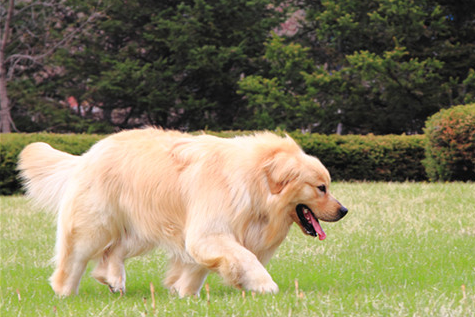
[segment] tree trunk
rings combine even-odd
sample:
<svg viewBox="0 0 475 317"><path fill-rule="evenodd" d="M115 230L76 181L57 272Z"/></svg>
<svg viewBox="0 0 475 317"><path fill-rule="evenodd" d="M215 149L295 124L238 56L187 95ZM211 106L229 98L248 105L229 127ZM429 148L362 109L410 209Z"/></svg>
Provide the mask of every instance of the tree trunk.
<svg viewBox="0 0 475 317"><path fill-rule="evenodd" d="M7 93L7 84L5 59L4 55L6 48L10 31L10 22L12 17L14 5L14 0L9 0L9 7L4 27L3 33L3 37L0 43L0 129L1 133L10 133L13 122L11 116L8 96Z"/></svg>
<svg viewBox="0 0 475 317"><path fill-rule="evenodd" d="M6 80L5 72L3 64L0 67L0 102L1 106L0 113L0 125L1 133L11 133L11 123L12 119L11 118L9 104L9 100L7 95ZM0 62L0 64L2 59L0 55Z"/></svg>

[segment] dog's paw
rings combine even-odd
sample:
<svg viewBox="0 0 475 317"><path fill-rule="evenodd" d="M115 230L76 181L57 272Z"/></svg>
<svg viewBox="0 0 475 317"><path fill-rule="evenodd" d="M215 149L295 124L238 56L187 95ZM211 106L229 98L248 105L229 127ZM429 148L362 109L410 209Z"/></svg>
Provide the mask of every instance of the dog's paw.
<svg viewBox="0 0 475 317"><path fill-rule="evenodd" d="M125 292L125 287L126 286L122 287L118 286L120 287L109 285L108 286L111 293L118 293L116 292L120 293L121 296L123 296Z"/></svg>
<svg viewBox="0 0 475 317"><path fill-rule="evenodd" d="M245 277L245 281L243 281L243 286L246 290L253 291L259 293L265 293L276 294L279 290L278 286L272 279L269 273L263 268L261 269L248 271Z"/></svg>
<svg viewBox="0 0 475 317"><path fill-rule="evenodd" d="M107 284L109 288L112 293L119 293L122 295L124 294L126 289L125 286L125 280L121 277L117 277L113 278L109 278Z"/></svg>
<svg viewBox="0 0 475 317"><path fill-rule="evenodd" d="M126 289L125 286L125 279L122 275L116 276L112 276L114 275L108 274L111 276L107 276L107 273L103 274L100 274L105 272L101 271L96 269L93 273L92 276L100 283L108 286L110 291L113 293L119 293L122 295L124 294Z"/></svg>
<svg viewBox="0 0 475 317"><path fill-rule="evenodd" d="M262 283L255 283L255 285L253 285L247 288L249 290L254 291L258 293L265 294L265 293L274 294L278 293L279 290L278 286L274 281L270 280Z"/></svg>

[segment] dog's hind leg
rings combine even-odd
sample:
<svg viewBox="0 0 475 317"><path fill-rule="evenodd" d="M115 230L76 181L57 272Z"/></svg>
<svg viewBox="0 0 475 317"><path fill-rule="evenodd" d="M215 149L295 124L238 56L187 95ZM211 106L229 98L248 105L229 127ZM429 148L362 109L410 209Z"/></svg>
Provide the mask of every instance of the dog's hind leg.
<svg viewBox="0 0 475 317"><path fill-rule="evenodd" d="M101 283L109 286L111 292L120 292L121 294L125 293L125 287L126 277L124 261L125 261L125 257L124 246L120 244L114 245L106 249L94 270L92 273L92 275L97 281Z"/></svg>
<svg viewBox="0 0 475 317"><path fill-rule="evenodd" d="M63 236L57 241L57 254L56 259L57 267L50 279L51 284L56 294L60 296L67 296L73 294L77 294L80 281L88 262L93 256L96 251L98 246L97 241L95 241L89 237L85 239L72 232L62 233Z"/></svg>
<svg viewBox="0 0 475 317"><path fill-rule="evenodd" d="M107 229L92 217L91 217L83 210L88 210L81 202L73 201L65 204L58 218L58 228L56 246L56 269L50 279L51 285L56 294L60 296L67 296L73 294L77 294L80 281L89 260L96 258L101 254L110 241L110 235Z"/></svg>
<svg viewBox="0 0 475 317"><path fill-rule="evenodd" d="M94 270L93 269L92 276L99 282L109 286L111 292L120 292L121 294L125 293L126 287L126 283L125 260L132 257L142 254L150 250L154 247L153 245L132 237L125 234L103 251Z"/></svg>
<svg viewBox="0 0 475 317"><path fill-rule="evenodd" d="M188 295L199 295L202 286L209 272L210 271L203 266L196 263L184 263L180 260L175 258L170 261L170 268L167 274L167 276L164 282L165 286L170 289L171 292L176 292L181 297Z"/></svg>

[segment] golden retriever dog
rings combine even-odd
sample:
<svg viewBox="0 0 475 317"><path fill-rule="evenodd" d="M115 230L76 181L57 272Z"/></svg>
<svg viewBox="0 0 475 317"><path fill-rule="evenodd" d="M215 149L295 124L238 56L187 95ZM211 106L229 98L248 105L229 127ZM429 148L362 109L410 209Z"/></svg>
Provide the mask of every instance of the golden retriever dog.
<svg viewBox="0 0 475 317"><path fill-rule="evenodd" d="M338 221L348 212L330 193L330 174L317 158L305 154L291 137L280 137L268 132L228 139L203 134L198 136L151 128L116 133L98 142L82 156L74 156L54 149L46 143L32 143L20 153L19 168L28 195L40 205L57 212L56 268L50 280L56 294L62 296L77 294L80 280L90 259L98 263L92 273L95 279L106 285L114 292L125 292L125 275L124 261L159 246L167 249L170 259L164 285L181 296L198 294L209 272L216 272L228 283L238 288L261 293L277 293L278 287L264 267L287 234L292 224L297 223L305 234L324 240L325 236L319 221Z"/></svg>

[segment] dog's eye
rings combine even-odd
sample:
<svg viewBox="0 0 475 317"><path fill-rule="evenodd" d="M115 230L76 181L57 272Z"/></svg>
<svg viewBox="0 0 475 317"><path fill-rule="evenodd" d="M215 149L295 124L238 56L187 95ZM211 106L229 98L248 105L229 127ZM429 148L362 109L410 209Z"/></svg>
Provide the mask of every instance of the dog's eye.
<svg viewBox="0 0 475 317"><path fill-rule="evenodd" d="M316 187L318 188L318 189L324 193L326 193L326 186L325 185L321 185Z"/></svg>

